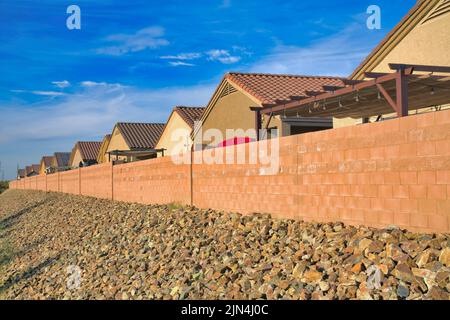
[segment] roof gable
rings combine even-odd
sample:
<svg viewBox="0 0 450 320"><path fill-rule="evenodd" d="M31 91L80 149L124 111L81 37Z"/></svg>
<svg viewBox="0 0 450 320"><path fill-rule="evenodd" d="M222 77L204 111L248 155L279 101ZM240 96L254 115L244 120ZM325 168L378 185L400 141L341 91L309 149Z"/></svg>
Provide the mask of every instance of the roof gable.
<svg viewBox="0 0 450 320"><path fill-rule="evenodd" d="M40 163L44 165L44 168L50 167L52 165L53 157L54 156L43 156Z"/></svg>
<svg viewBox="0 0 450 320"><path fill-rule="evenodd" d="M102 144L99 151L97 158L97 162L100 163L104 161L105 160L104 157L106 152L108 148L109 143L111 139L111 134L106 134L103 139Z"/></svg>
<svg viewBox="0 0 450 320"><path fill-rule="evenodd" d="M256 106L274 105L283 100L287 101L294 97L306 97L319 92L324 92L324 86L345 86L344 78L328 76L309 76L299 75L277 74L247 73L230 72L225 75L215 91L202 115L201 121L204 123L214 107L220 99L224 96L238 91L244 94L254 101ZM197 133L198 129L193 134L194 137Z"/></svg>

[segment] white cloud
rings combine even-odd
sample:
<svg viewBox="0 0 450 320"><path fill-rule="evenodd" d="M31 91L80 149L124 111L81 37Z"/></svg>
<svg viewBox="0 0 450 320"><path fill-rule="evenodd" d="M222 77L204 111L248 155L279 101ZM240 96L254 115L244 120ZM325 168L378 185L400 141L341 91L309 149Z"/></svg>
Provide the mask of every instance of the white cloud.
<svg viewBox="0 0 450 320"><path fill-rule="evenodd" d="M175 67L182 66L191 66L189 67L195 66L195 64L183 62L184 61L170 61L169 63L170 65Z"/></svg>
<svg viewBox="0 0 450 320"><path fill-rule="evenodd" d="M152 122L165 122L173 106L178 105L206 105L217 83L212 84L184 87L171 87L156 89L147 89L143 90L130 87L122 87L112 90L107 86L102 85L87 87L80 87L79 91L73 94L68 94L57 100L49 100L30 106L26 104L0 105L0 145L19 141L49 140L48 144L66 139L75 141L83 139L89 139L102 136L111 131L114 124L119 121Z"/></svg>
<svg viewBox="0 0 450 320"><path fill-rule="evenodd" d="M60 96L65 95L65 94L61 92L49 91L31 91L32 94L46 96Z"/></svg>
<svg viewBox="0 0 450 320"><path fill-rule="evenodd" d="M16 93L28 93L36 95L45 96L61 96L65 95L65 93L53 91L49 91L31 90L33 91L25 90L10 90L11 92Z"/></svg>
<svg viewBox="0 0 450 320"><path fill-rule="evenodd" d="M364 24L354 23L338 33L331 36L322 38L305 47L288 46L279 43L272 51L272 53L263 58L251 66L247 71L251 72L280 73L315 75L348 76L353 70L366 56L373 46L377 43L379 39L367 34L368 30L366 29Z"/></svg>
<svg viewBox="0 0 450 320"><path fill-rule="evenodd" d="M230 54L228 50L218 49L214 49L206 52L209 61L218 61L224 64L232 64L238 62L241 58L238 56L234 56Z"/></svg>
<svg viewBox="0 0 450 320"><path fill-rule="evenodd" d="M168 55L159 57L162 59L175 60L192 60L200 58L203 55L200 53L193 52L195 53L182 53L175 55Z"/></svg>
<svg viewBox="0 0 450 320"><path fill-rule="evenodd" d="M114 34L105 38L105 42L111 43L115 43L114 45L103 47L95 50L100 54L120 56L129 53L137 52L149 49L156 49L160 47L168 45L169 41L163 38L165 32L163 28L158 26L152 26L140 30L133 34Z"/></svg>
<svg viewBox="0 0 450 320"><path fill-rule="evenodd" d="M52 84L57 87L62 89L70 86L70 82L66 80L62 80L64 81L53 81Z"/></svg>

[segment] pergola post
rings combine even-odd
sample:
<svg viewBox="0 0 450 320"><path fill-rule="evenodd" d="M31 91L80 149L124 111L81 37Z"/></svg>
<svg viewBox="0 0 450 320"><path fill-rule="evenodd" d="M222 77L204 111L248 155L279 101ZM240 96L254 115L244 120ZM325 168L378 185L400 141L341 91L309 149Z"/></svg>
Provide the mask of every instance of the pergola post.
<svg viewBox="0 0 450 320"><path fill-rule="evenodd" d="M404 68L401 68L401 69L397 71L396 82L396 95L397 111L398 117L401 117L408 116L408 79Z"/></svg>
<svg viewBox="0 0 450 320"><path fill-rule="evenodd" d="M261 112L261 108L259 107L250 107L250 110L254 112L255 118L255 122L256 140L259 141L260 139L260 130L262 129Z"/></svg>

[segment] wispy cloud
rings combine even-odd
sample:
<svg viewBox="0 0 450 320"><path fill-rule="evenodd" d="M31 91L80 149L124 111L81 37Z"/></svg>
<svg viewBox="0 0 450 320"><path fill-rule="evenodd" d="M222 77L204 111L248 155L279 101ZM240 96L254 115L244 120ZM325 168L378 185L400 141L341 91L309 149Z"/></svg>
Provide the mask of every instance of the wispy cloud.
<svg viewBox="0 0 450 320"><path fill-rule="evenodd" d="M79 87L77 91L58 100L48 100L32 106L26 104L0 105L0 112L2 116L0 122L0 145L4 145L22 141L49 140L48 145L69 138L74 141L82 139L90 139L101 136L111 131L114 124L119 121L154 122L165 122L172 107L176 105L205 105L215 88L215 83L185 87L170 87L155 89L139 89L124 86L111 91L109 86L101 85ZM101 82L89 81L93 83L101 84Z"/></svg>
<svg viewBox="0 0 450 320"><path fill-rule="evenodd" d="M187 66L191 67L196 65L195 64L183 62L184 61L170 61L169 63L170 65L175 67L182 66Z"/></svg>
<svg viewBox="0 0 450 320"><path fill-rule="evenodd" d="M57 87L62 89L70 86L70 82L66 80L62 80L64 81L53 81L52 84Z"/></svg>
<svg viewBox="0 0 450 320"><path fill-rule="evenodd" d="M152 26L140 30L133 34L114 34L105 38L104 41L108 43L113 43L113 45L103 47L96 50L97 53L101 54L118 56L130 53L137 52L149 49L155 49L169 44L169 41L163 38L165 33L164 28L157 26Z"/></svg>
<svg viewBox="0 0 450 320"><path fill-rule="evenodd" d="M92 87L98 87L117 88L122 88L126 87L126 86L119 83L112 83L102 82L90 81L89 80L85 81L79 82L82 87L94 88Z"/></svg>
<svg viewBox="0 0 450 320"><path fill-rule="evenodd" d="M368 30L360 23L353 23L340 32L330 36L319 39L307 46L303 47L279 44L273 49L271 53L255 63L247 70L251 72L282 73L314 75L325 75L348 76L358 64L364 58L374 45L372 40L366 40Z"/></svg>
<svg viewBox="0 0 450 320"><path fill-rule="evenodd" d="M37 95L44 96L62 96L66 94L62 92L50 91L31 90L19 90L13 89L15 90L10 90L10 92L17 93L25 93Z"/></svg>
<svg viewBox="0 0 450 320"><path fill-rule="evenodd" d="M192 52L194 53L182 53L175 55L168 55L159 57L162 59L175 60L192 60L200 58L202 55L203 54L196 52Z"/></svg>
<svg viewBox="0 0 450 320"><path fill-rule="evenodd" d="M232 64L240 61L241 57L233 55L232 56L228 50L220 49L214 49L206 52L209 61L218 61L224 64Z"/></svg>

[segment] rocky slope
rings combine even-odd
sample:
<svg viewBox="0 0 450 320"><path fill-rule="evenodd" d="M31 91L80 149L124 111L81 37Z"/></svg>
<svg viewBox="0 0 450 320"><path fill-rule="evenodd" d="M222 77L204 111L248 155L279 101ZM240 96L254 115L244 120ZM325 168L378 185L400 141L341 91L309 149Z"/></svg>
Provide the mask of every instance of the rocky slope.
<svg viewBox="0 0 450 320"><path fill-rule="evenodd" d="M420 235L396 229L377 230L363 227L357 228L340 224L314 224L288 220L275 220L266 215L245 216L187 207L172 206L150 206L115 202L84 197L34 191L9 190L0 196L0 298L27 299L69 298L76 299L312 299L450 299L450 235Z"/></svg>

